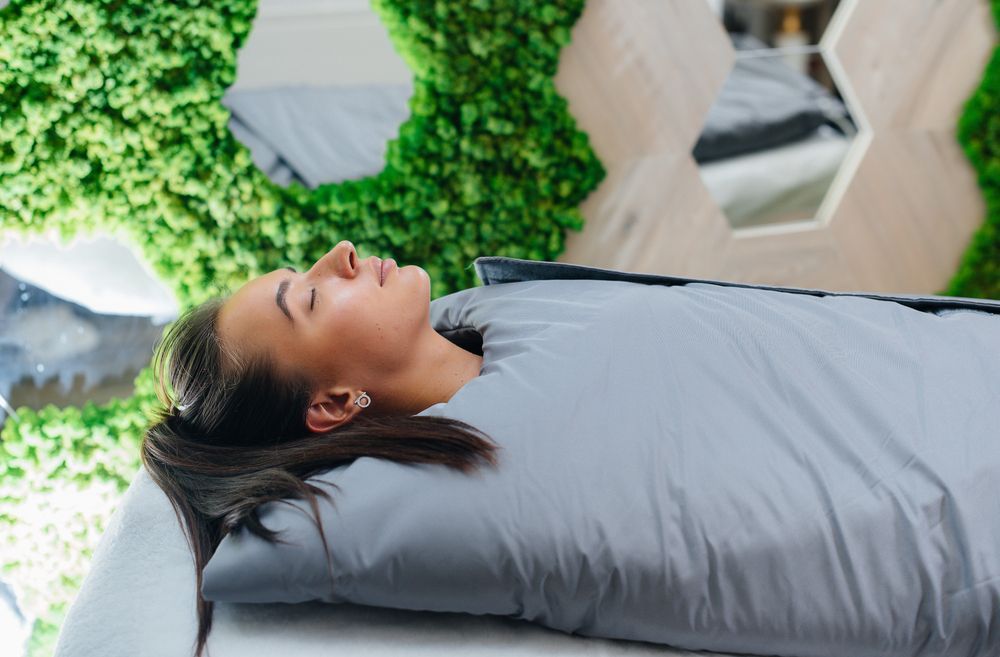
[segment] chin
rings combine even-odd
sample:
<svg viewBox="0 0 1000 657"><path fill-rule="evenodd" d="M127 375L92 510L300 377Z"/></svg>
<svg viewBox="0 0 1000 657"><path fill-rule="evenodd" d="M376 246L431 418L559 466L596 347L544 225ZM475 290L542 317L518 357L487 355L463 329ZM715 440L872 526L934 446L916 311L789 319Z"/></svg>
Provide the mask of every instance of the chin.
<svg viewBox="0 0 1000 657"><path fill-rule="evenodd" d="M428 273L421 267L417 265L407 265L407 267L413 267L417 269L425 280L426 280L429 285L430 282L430 278Z"/></svg>
<svg viewBox="0 0 1000 657"><path fill-rule="evenodd" d="M410 265L417 269L420 273L420 276L424 281L423 287L425 288L427 302L428 308L430 303L432 294L431 293L432 283L429 275L423 268L416 265Z"/></svg>

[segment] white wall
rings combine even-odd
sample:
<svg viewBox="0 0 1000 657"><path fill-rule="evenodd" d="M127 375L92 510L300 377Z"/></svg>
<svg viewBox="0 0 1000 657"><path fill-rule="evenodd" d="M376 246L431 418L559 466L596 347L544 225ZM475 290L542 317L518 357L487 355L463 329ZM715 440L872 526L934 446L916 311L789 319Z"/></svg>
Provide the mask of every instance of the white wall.
<svg viewBox="0 0 1000 657"><path fill-rule="evenodd" d="M238 55L237 78L231 89L240 90L287 85L386 84L412 84L412 72L392 46L387 31L366 0L260 0L257 16L248 38Z"/></svg>
<svg viewBox="0 0 1000 657"><path fill-rule="evenodd" d="M706 0L715 14L721 18L722 18L724 5L725 0Z"/></svg>

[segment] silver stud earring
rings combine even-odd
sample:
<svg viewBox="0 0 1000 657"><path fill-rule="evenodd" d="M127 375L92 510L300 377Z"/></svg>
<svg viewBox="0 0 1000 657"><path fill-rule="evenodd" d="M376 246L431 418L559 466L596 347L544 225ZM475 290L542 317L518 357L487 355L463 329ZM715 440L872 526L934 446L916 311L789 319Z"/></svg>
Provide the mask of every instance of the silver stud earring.
<svg viewBox="0 0 1000 657"><path fill-rule="evenodd" d="M363 408L367 408L371 403L371 399L367 392L363 392L355 401L354 404L362 407ZM367 403L362 403L363 398Z"/></svg>

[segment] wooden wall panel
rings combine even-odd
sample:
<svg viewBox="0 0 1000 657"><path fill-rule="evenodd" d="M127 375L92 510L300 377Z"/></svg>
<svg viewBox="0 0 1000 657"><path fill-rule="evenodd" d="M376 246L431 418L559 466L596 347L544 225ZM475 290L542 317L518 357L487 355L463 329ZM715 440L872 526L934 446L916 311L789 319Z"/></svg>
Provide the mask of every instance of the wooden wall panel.
<svg viewBox="0 0 1000 657"><path fill-rule="evenodd" d="M955 138L957 120L996 45L996 31L987 0L843 0L821 43L829 66L862 129L814 220L733 230L703 184L691 152L706 115L732 67L735 55L722 25L705 2L688 0L589 0L562 55L555 82L609 173L581 207L587 223L582 232L568 232L566 250L558 260L624 270L846 291L933 293L946 287L973 232L984 220L985 206L972 169Z"/></svg>

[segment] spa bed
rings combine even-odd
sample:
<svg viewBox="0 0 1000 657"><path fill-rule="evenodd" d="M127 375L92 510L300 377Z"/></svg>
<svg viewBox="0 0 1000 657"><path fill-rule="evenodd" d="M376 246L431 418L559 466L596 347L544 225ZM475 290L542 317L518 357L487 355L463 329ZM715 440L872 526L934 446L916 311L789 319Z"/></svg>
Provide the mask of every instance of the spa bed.
<svg viewBox="0 0 1000 657"><path fill-rule="evenodd" d="M212 657L272 655L372 655L380 657L522 655L615 655L774 654L797 654L746 649L733 652L690 651L660 642L634 641L569 634L524 620L502 616L378 607L350 603L330 604L319 602L254 604L219 602L208 648ZM182 656L190 654L196 628L193 562L168 500L140 467L96 550L91 568L63 626L56 649L56 657ZM579 265L490 257L476 259L476 270L485 286L443 297L431 303L433 325L449 321L448 313L462 311L461 302L502 298L509 289L511 295L531 293L530 282L556 280L574 286L588 279L635 282L674 286L679 296L706 308L725 297L720 289L746 288L749 310L754 304L809 296L833 301L823 312L842 306L887 313L894 320L917 319L911 308L941 315L956 326L966 317L976 317L976 331L990 340L1000 339L1000 301L926 295L892 295L825 291L612 271ZM979 594L988 596L992 580L981 576L997 554L979 542L958 553L944 552L947 560L962 556ZM1000 646L995 625L971 636L934 637L936 641L950 641L949 648L956 651L961 641L976 641L977 653L936 653L984 656ZM756 605L769 593L741 575L730 590ZM692 486L689 501L692 521L709 524L710 517L698 515L697 483L690 473L669 485L682 487ZM985 617L996 616L996 598L980 597L993 602L994 611L966 596L962 608L967 615L947 620L970 628L969 604L978 604ZM962 512L980 514L990 509L968 504L967 490L953 483ZM841 513L860 508L851 490L834 486L826 493L841 492L853 504L839 507ZM669 617L673 607L684 604L683 590L653 616ZM976 455L979 468L993 468L997 453ZM681 572L687 573L693 585L701 585L694 559ZM716 636L707 631L684 636L709 644ZM768 555L745 551L747 562L760 563ZM722 561L711 561L710 579L724 571ZM811 654L839 654L829 646L815 645ZM983 369L995 364L996 353L982 354ZM904 442L892 443L900 436L882 436L882 447L890 443L898 450ZM727 612L738 612L743 604L731 599L725 603ZM716 560L728 546L715 536ZM980 534L996 530L997 524L981 525L975 528ZM860 581L873 594L881 587L879 583ZM739 645L743 638L732 632L725 640ZM474 393L470 388L455 396L471 400ZM832 364L849 353L830 353ZM935 506L939 524L948 514ZM997 376L995 368L981 370L983 375ZM891 457L885 457L886 486ZM580 296L567 300L567 306L579 304ZM653 620L642 632L657 631ZM370 467L383 467L373 459L365 459ZM724 315L716 317L723 327L729 327ZM788 533L796 527L776 523ZM475 385L490 385L481 375ZM690 443L689 460L695 457L694 444ZM771 638L788 635L772 629ZM915 620L900 619L901 629ZM727 306L738 315L744 307ZM996 333L989 329L986 321L995 322ZM905 654L888 650L879 655ZM995 503L995 497L986 497L987 504ZM809 552L794 558L810 559ZM735 537L723 532L726 542ZM671 433L670 440L684 439ZM837 518L846 523L848 514ZM828 591L832 601L837 592Z"/></svg>

